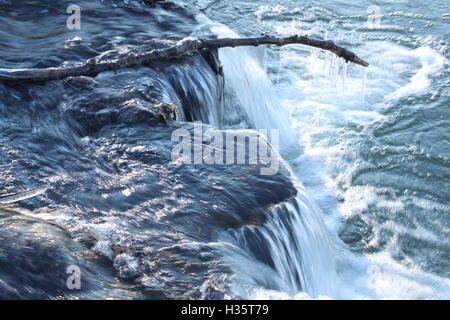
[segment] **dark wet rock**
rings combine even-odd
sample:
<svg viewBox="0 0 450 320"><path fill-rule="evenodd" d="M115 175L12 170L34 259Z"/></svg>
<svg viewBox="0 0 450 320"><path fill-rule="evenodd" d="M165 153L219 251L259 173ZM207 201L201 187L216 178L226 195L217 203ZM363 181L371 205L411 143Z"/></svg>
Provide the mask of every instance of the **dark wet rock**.
<svg viewBox="0 0 450 320"><path fill-rule="evenodd" d="M35 211L58 211L64 218L64 224L72 234L94 234L81 243L102 256L111 259L117 276L125 281L135 281L149 298L200 297L201 284L210 278L211 274L224 272L218 251L208 245L223 229L262 224L267 217L269 208L294 196L296 191L290 180L289 174L283 165L278 173L272 176L260 175L260 165L190 165L172 161L170 152L177 141L170 141L173 130L182 127L193 133L193 123L153 124L143 124L130 127L122 124L105 126L95 137L88 137L88 142L75 143L72 149L64 149L66 161L59 163L60 170L71 174L59 178L49 186L49 190L44 198L24 201L24 205ZM39 171L41 176L33 176L34 184L46 184L49 179L55 179L55 175L46 175L54 170L58 164L54 162L52 153L43 152L36 154L38 147L27 150L29 134L22 136L21 162L37 161L34 170L16 163L5 176L9 179ZM56 144L51 147L56 150L63 150L61 144ZM105 254L104 244L111 251ZM41 141L42 147L48 142ZM105 231L103 225L110 226ZM158 289L150 288L150 283ZM218 297L216 292L210 297ZM191 297L185 293L190 290Z"/></svg>
<svg viewBox="0 0 450 320"><path fill-rule="evenodd" d="M120 120L124 123L128 125L149 124L162 121L159 117L158 112L152 105L146 107L139 103L126 103L120 111Z"/></svg>

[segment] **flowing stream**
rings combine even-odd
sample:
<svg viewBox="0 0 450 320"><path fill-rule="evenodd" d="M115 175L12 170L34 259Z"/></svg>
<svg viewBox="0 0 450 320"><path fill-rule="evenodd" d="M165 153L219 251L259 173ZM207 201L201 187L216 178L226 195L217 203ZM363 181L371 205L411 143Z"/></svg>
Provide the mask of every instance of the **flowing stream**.
<svg viewBox="0 0 450 320"><path fill-rule="evenodd" d="M100 55L104 60L167 45L190 36L212 37L258 36L262 31L280 35L302 34L336 41L371 63L368 69L348 64L331 54L301 46L220 49L218 55L224 76L211 66L211 56L196 54L153 65L103 73L94 78L83 77L37 84L0 84L0 298L33 298L222 299L228 297L250 299L379 299L450 298L450 200L449 27L449 7L440 1L380 4L381 24L368 25L369 1L351 5L339 0L332 0L319 4L314 1L255 1L223 0L170 1L149 6L142 1L78 1L82 11L82 28L69 31L65 24L67 1L0 1L0 68L25 68L70 65ZM256 167L196 164L188 167L170 157L175 143L170 137L176 128L194 134L193 121L202 121L206 127L245 133L249 129L279 129L280 142L276 149L282 159L282 170L273 176L260 176ZM181 121L164 123L158 115L161 102L178 105ZM80 291L70 291L66 286L68 266L81 268L83 283Z"/></svg>
<svg viewBox="0 0 450 320"><path fill-rule="evenodd" d="M438 159L440 170L448 175L448 151L420 133L414 146L403 146L405 142L397 139L412 133L410 128L419 127L424 133L427 126L421 128L416 114L426 114L426 118L442 120L435 123L447 146L449 133L444 121L449 99L443 90L448 86L448 50L442 39L448 39L448 32L441 33L433 38L416 36L409 39L402 24L410 17L409 25L421 24L431 18L407 11L389 11L386 23L378 28L366 30L360 16L343 16L340 9L308 3L299 8L294 1L265 5L262 0L248 5L235 0L235 5L244 5L237 20L229 3L198 1L205 13L226 24L214 22L202 16L198 18L202 29L209 29L222 38L237 36L228 26L245 31L245 35L270 30L283 35L299 33L328 35L332 40L348 36L347 44L363 41L357 52L373 63L367 70L346 64L334 55L296 45L277 49L220 49L220 59L224 66L228 114L235 114L224 121L231 127L278 128L281 132L280 152L292 167L297 177L308 185L309 194L301 183L295 183L299 193L296 199L273 210L271 220L262 228L247 227L231 234L231 243L257 260L227 258L234 265L237 276L235 289L242 297L285 298L289 297L368 298L447 298L450 291L448 277L448 237L438 238L439 233L448 231L448 181L435 181L447 191L431 184L426 192L414 176L432 179L435 164L413 163L422 153L426 159ZM448 14L438 6L433 13L439 17L436 28L443 30ZM406 34L400 37L405 44L392 44L395 32ZM356 18L353 28L369 34L365 37L352 33L350 23ZM391 127L400 129L398 134L385 137ZM434 218L444 224L440 227L431 227ZM402 175L412 182L410 186L401 183ZM413 164L400 169L406 159ZM337 25L327 26L328 21L338 21ZM384 31L388 34L380 37L376 31ZM415 49L408 48L407 42L414 43ZM394 19L400 26L388 25ZM325 22L314 20L324 16ZM243 29L244 22L252 27ZM392 169L395 175L387 176Z"/></svg>

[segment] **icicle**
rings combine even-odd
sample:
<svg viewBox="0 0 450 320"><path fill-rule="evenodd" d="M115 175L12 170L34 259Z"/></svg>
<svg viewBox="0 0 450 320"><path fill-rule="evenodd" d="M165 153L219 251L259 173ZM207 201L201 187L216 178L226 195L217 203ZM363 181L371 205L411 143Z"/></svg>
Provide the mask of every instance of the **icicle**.
<svg viewBox="0 0 450 320"><path fill-rule="evenodd" d="M342 69L342 90L345 91L346 89L347 74L348 70L348 64L345 62L343 62Z"/></svg>
<svg viewBox="0 0 450 320"><path fill-rule="evenodd" d="M280 48L279 51L278 63L277 70L276 79L275 83L278 84L280 80L281 76L281 70L284 63L283 58L284 60L283 52L283 48Z"/></svg>
<svg viewBox="0 0 450 320"><path fill-rule="evenodd" d="M363 72L362 90L362 92L363 99L365 99L366 91L366 87L368 71L367 69L364 69Z"/></svg>

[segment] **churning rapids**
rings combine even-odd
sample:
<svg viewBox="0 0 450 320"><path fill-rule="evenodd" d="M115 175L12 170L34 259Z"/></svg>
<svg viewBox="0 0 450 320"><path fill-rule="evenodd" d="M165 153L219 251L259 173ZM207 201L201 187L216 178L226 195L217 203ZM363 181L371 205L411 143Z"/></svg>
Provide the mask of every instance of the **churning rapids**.
<svg viewBox="0 0 450 320"><path fill-rule="evenodd" d="M333 298L450 298L449 201L450 163L448 39L449 9L433 0L433 9L412 11L401 4L389 5L378 28L365 28L368 3L353 7L336 0L317 6L313 2L281 1L166 1L152 5L147 1L118 0L76 1L81 9L81 30L66 29L68 1L33 0L17 1L0 0L0 69L44 67L75 64L98 55L104 60L169 45L186 37L256 36L265 31L281 34L307 34L336 41L372 63L367 73L325 53L300 47L222 49L218 52L205 51L154 65L98 74L95 78L82 77L43 83L0 83L0 298L69 299L115 299ZM260 165L187 165L171 159L172 132L180 127L194 132L194 121L201 121L206 128L234 130L239 135L254 129L280 129L280 146L273 153L280 157L280 170L274 175L260 175ZM163 102L179 105L181 120L163 121L158 105ZM67 287L68 268L76 265L81 272L81 289L73 290ZM2 195L26 190L36 190L12 203L2 202Z"/></svg>

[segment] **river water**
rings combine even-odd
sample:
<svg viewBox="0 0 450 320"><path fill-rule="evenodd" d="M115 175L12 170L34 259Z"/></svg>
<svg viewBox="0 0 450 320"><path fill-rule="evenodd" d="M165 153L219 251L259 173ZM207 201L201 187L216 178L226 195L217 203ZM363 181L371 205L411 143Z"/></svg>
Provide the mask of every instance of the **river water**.
<svg viewBox="0 0 450 320"><path fill-rule="evenodd" d="M264 31L274 35L306 34L311 37L331 40L353 51L371 64L368 68L346 64L331 55L297 45L282 47L220 49L219 54L224 76L217 76L200 56L194 56L148 68L134 68L118 73L106 72L93 79L84 78L40 84L0 85L1 194L46 186L44 194L21 202L17 213L1 212L0 296L27 298L238 298L425 299L450 297L450 180L449 41L450 7L443 1L360 2L355 4L339 1L198 1L146 5L138 1L81 1L82 29L68 31L65 24L67 1L1 1L1 68L41 67L75 63L95 56L116 57L123 53L162 46L188 36L258 36ZM286 160L279 175L263 178L250 169L222 166L182 166L169 160L171 131L179 126L192 130L189 121L199 120L223 129L280 129L280 155ZM166 127L155 119L153 105L160 101L180 104L185 122ZM82 291L65 289L66 266L78 265L82 273Z"/></svg>

